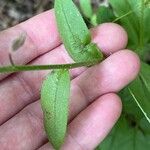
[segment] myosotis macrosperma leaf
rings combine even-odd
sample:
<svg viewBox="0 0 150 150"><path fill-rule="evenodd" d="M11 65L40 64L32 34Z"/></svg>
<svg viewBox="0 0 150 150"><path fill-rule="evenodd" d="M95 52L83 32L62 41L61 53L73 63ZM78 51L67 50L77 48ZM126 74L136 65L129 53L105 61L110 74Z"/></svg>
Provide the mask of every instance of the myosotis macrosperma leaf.
<svg viewBox="0 0 150 150"><path fill-rule="evenodd" d="M55 70L50 74L47 76L46 80L44 80L41 91L41 103L44 116L44 124L45 130L49 140L52 144L56 150L60 148L64 141L65 136L66 132L67 123L68 115L68 104L70 89L70 82L69 71L67 70L61 69L59 70Z"/></svg>
<svg viewBox="0 0 150 150"><path fill-rule="evenodd" d="M72 0L55 0L55 13L58 27L61 37L66 48L68 52L75 62L80 62L97 60L98 62L102 60L102 54L96 44L94 44L91 42L91 38L90 33L82 17L74 3L73 4Z"/></svg>

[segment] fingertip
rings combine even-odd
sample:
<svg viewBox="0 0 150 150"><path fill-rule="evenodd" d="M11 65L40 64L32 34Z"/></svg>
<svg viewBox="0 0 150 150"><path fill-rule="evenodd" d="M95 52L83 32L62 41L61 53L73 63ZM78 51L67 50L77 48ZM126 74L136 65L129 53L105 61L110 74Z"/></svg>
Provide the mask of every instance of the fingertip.
<svg viewBox="0 0 150 150"><path fill-rule="evenodd" d="M122 89L134 80L137 76L140 70L140 60L137 54L130 50L124 49L126 50L121 50L115 53L102 62L100 66L101 66L100 72L101 76L105 82L101 83L101 87L100 88L105 94L107 91L116 92L120 91Z"/></svg>
<svg viewBox="0 0 150 150"><path fill-rule="evenodd" d="M97 27L93 29L92 28L93 41L98 44L99 48L105 53L103 54L109 55L115 52L125 48L127 45L128 41L128 37L126 32L120 25L113 23L104 23Z"/></svg>
<svg viewBox="0 0 150 150"><path fill-rule="evenodd" d="M119 50L118 55L122 55L123 60L124 59L123 63L125 64L127 68L125 68L123 69L128 71L128 75L130 76L130 81L134 80L137 76L140 70L140 67L141 65L139 56L134 52L133 51L128 49L125 49L120 51ZM117 57L117 52L116 55Z"/></svg>
<svg viewBox="0 0 150 150"><path fill-rule="evenodd" d="M109 93L107 94L102 96L101 99L101 104L103 102L106 106L107 108L111 108L111 110L115 113L113 113L111 118L113 119L112 122L116 122L120 116L122 111L122 102L120 98L117 94L113 93ZM109 115L111 115L110 113Z"/></svg>

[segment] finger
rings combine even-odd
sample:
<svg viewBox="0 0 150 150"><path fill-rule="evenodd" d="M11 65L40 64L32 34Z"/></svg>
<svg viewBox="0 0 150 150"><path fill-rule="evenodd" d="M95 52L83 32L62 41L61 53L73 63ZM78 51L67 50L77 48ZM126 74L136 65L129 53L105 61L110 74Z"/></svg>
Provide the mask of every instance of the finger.
<svg viewBox="0 0 150 150"><path fill-rule="evenodd" d="M29 62L35 58L43 54L48 51L50 51L56 47L61 44L59 36L57 29L55 18L53 10L50 10L32 18L27 21L9 29L4 31L0 32L0 66L8 65L10 64L10 60L9 59L8 54L11 48L13 41L17 38L22 34L26 35L26 37L24 45L17 51L13 53L12 57L15 64L25 64ZM5 75L0 75L0 80L7 76Z"/></svg>
<svg viewBox="0 0 150 150"><path fill-rule="evenodd" d="M68 134L65 143L62 148L62 150L80 150L84 149L87 150L91 150L95 148L106 136L110 131L118 119L120 115L121 111L121 103L120 99L117 95L113 94L107 94L99 98L87 108L78 115L69 125L68 130ZM53 149L51 145L52 144L47 143L38 150L51 150Z"/></svg>
<svg viewBox="0 0 150 150"><path fill-rule="evenodd" d="M119 117L121 110L121 104L118 97L113 94L109 94L101 97L84 111L76 118L71 123L69 126L69 135L71 135L67 140L73 144L77 144L70 138L71 137L74 137L76 141L81 135L82 142L85 143L89 141L91 141L92 146L98 144L106 135ZM14 145L14 149L22 149L29 150L36 149L42 145L46 140L46 136L44 132L43 126L42 115L41 111L39 111L40 107L39 103L36 102L33 106L32 104L32 110L29 110L29 106L23 111L6 124L5 126L3 125L0 130L0 145L2 149L5 149L10 150ZM70 147L69 143L67 142L65 147ZM88 132L91 133L93 132L93 134L88 135ZM90 135L93 140L89 139ZM86 128L89 128L87 132L84 132L88 129ZM92 126L91 130L89 127ZM84 138L84 134L86 134L85 136Z"/></svg>
<svg viewBox="0 0 150 150"><path fill-rule="evenodd" d="M84 81L85 79L85 74L92 68L90 68L81 75L81 78L75 78L72 82L71 94L70 105L70 120L71 120L76 116L83 110L93 101L98 97L106 93L110 93L112 91L116 92L120 90L119 88L123 88L121 83L128 84L128 83L133 77L132 75L134 71L134 77L135 79L135 72L138 72L139 64L138 66L139 61L136 55L133 53L129 51L121 51L112 55L99 65L92 67L93 68L99 66L98 70L101 70L101 73L97 72L93 70L93 73L89 72L91 76L91 78L82 83L84 84L79 86L79 80L83 79ZM45 143L45 137L43 131L42 133L43 128L42 121L42 114L40 106L39 102L32 104L27 107L20 113L2 125L0 129L0 137L4 137L1 139L8 139L8 144L7 142L6 147L11 140L11 134L13 135L14 139L19 139L18 143L19 143L24 146L24 142L30 147L32 147L31 141L35 144L34 147L41 145L44 141ZM98 77L95 85L93 85L93 78L95 77L95 73L98 74L103 77L101 81ZM107 88L109 82L113 84L107 92L102 89L100 89L100 85L106 86L102 88ZM91 91L93 91L93 93L89 92L90 91L84 92L86 91L82 88L86 88L83 86L87 86L91 87ZM113 70L109 71L110 68L114 68ZM14 125L15 129L13 131L12 128ZM115 73L115 77L113 79L112 77ZM89 82L88 86L85 82ZM88 98L92 98L93 96L93 100L92 100ZM128 60L130 63L125 62ZM107 67L107 63L108 65L108 69L106 69ZM99 85L99 88L96 86ZM125 70L123 69L121 68L125 68ZM105 73L105 77L103 75ZM109 73L107 74L104 72ZM125 61L120 61L123 60Z"/></svg>
<svg viewBox="0 0 150 150"><path fill-rule="evenodd" d="M77 113L84 109L87 105L87 104L92 102L95 99L100 96L111 92L115 93L118 92L131 82L131 81L135 79L140 69L140 61L137 55L134 53L128 50L123 50L118 52L117 52L112 55L105 60L100 64L97 65L90 68L84 72L79 76L72 81L72 85L75 85L73 89L73 92L77 95L71 95L72 100L71 100L70 104L71 108L70 107L70 112L74 118L77 114Z"/></svg>
<svg viewBox="0 0 150 150"><path fill-rule="evenodd" d="M134 80L138 73L140 69L140 62L139 58L136 54L131 51L127 50L122 50L120 51L115 53L109 57L104 61L100 64L97 65L90 68L89 69L74 80L75 84L79 86L82 90L82 92L86 94L88 96L86 97L89 101L96 98L97 96L105 94L109 92L117 92L122 89L122 88L128 84L133 80Z"/></svg>
<svg viewBox="0 0 150 150"><path fill-rule="evenodd" d="M96 42L99 47L104 53L104 54L108 55L113 54L113 53L123 49L126 47L128 40L127 34L124 29L123 31L122 28L122 27L114 23L105 23L99 26L99 30L95 30L97 29L95 28L92 29L94 42ZM100 35L98 36L95 35Z"/></svg>
<svg viewBox="0 0 150 150"><path fill-rule="evenodd" d="M71 148L72 145L70 141L71 141L75 144L74 146L76 149L76 146L82 149L91 150L95 148L106 136L110 131L118 119L121 113L121 110L122 106L120 98L115 94L106 94L99 98L95 101L87 108L84 110L70 123L68 131L68 140L66 140L66 144L64 146L64 150L67 149Z"/></svg>
<svg viewBox="0 0 150 150"><path fill-rule="evenodd" d="M0 109L1 113L0 120L0 125L4 122L27 105L32 102L38 99L39 97L39 90L41 86L43 79L47 73L47 72L43 71L45 72L28 72L17 74L17 76L12 76L0 83ZM126 44L127 39L125 31L119 26L114 24L112 24L113 28L111 28L111 22L108 28L108 24L101 25L104 27L102 29L101 26L96 28L98 34L93 35L93 41L101 45L102 42L105 43L100 36L102 32L104 38L104 34L103 31L98 31L101 30L110 30L110 34L108 40L110 43L108 49L112 50L114 46L113 47L113 43L117 44L115 48L119 49L118 50ZM64 63L68 63L72 62L72 60L68 55L66 51L63 46L59 46L61 47L57 47L54 51L49 52L37 59L33 62L30 64L41 64ZM83 70L84 69L77 69L73 70L72 75L73 78L79 75ZM116 36L116 32L118 28L118 36L122 36L123 33L125 39L121 39L124 41L120 41L118 37L118 39L113 38L115 34ZM112 49L110 46L112 43ZM108 36L107 33L106 36ZM119 41L114 41L117 40ZM104 49L103 52L105 51Z"/></svg>

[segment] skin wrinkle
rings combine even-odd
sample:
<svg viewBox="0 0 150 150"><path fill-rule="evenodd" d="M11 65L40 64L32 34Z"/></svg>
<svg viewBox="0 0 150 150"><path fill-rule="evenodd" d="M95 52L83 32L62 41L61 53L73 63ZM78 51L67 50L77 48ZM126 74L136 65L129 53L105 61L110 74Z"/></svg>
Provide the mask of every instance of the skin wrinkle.
<svg viewBox="0 0 150 150"><path fill-rule="evenodd" d="M15 80L19 81L20 86L22 87L27 95L29 95L29 97L33 97L33 93L34 93L30 84L27 84L29 83L25 80L26 79L20 76L16 76L17 79Z"/></svg>
<svg viewBox="0 0 150 150"><path fill-rule="evenodd" d="M76 145L76 147L77 147L81 148L78 150L89 150L85 148L87 147L85 147L78 142L74 137L74 136L70 134L72 133L69 134L68 132L68 136L70 136Z"/></svg>
<svg viewBox="0 0 150 150"><path fill-rule="evenodd" d="M88 106L88 101L86 99L86 95L83 94L82 91L78 85L72 84L71 87L71 91L73 92L70 92L71 98L69 99L73 99L69 102L69 114L72 114L68 116L72 116L73 117L69 117L69 121L72 121L75 117L76 116L80 113L83 108Z"/></svg>

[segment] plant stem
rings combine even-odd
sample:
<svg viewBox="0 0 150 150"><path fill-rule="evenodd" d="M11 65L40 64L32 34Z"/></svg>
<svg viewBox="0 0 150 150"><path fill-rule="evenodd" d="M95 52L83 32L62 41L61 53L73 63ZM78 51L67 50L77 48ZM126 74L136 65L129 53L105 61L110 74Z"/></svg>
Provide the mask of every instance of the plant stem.
<svg viewBox="0 0 150 150"><path fill-rule="evenodd" d="M0 73L8 73L12 72L10 73L25 71L36 71L43 70L58 69L70 69L86 66L91 66L96 64L99 63L99 60L95 60L91 62L83 62L68 64L62 64L46 65L37 65L29 66L31 65L20 66L16 66L18 65L12 66L0 67Z"/></svg>

